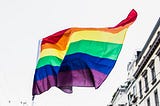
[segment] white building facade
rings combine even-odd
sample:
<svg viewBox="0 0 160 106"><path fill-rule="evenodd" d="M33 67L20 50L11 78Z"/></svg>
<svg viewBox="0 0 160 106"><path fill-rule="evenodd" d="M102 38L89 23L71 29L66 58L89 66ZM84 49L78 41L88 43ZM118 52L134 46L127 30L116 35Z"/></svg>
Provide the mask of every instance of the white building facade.
<svg viewBox="0 0 160 106"><path fill-rule="evenodd" d="M123 85L121 85L114 94L112 99L111 102L112 105L110 106L114 105L112 106L127 106L127 95L126 90L127 86L125 85L121 86Z"/></svg>
<svg viewBox="0 0 160 106"><path fill-rule="evenodd" d="M149 106L160 106L160 101L159 97L160 95L160 19L159 19L149 38L144 47L142 51L138 57L136 61L136 64L134 68L135 72L133 72L133 76L135 79L134 83L133 83L128 91L131 91L132 88L134 101L133 103L132 101L132 105ZM128 93L128 97L130 97L129 92ZM130 101L129 102L130 104Z"/></svg>
<svg viewBox="0 0 160 106"><path fill-rule="evenodd" d="M129 63L127 70L128 70L128 79L129 85L126 89L126 91L125 98L127 94L127 105L125 106L160 106L160 17L152 32L144 47L141 52L137 52L137 57L134 61ZM120 105L116 105L112 104L112 106L122 106Z"/></svg>

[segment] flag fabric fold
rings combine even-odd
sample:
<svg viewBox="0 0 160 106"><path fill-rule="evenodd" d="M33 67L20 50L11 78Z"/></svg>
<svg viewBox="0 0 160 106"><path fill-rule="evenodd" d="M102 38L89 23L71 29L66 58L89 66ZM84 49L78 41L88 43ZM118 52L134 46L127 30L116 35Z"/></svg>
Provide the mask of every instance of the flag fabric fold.
<svg viewBox="0 0 160 106"><path fill-rule="evenodd" d="M48 90L52 87L55 86L63 91L67 93L72 93L72 86L83 87L92 87L99 88L105 80L113 68L118 58L120 52L122 48L124 40L128 27L136 20L137 14L134 8L128 15L126 19L123 20L118 24L114 27L102 28L78 28L74 27L62 30L47 37L42 39L40 46L40 53L37 64L34 77L32 95L38 95Z"/></svg>

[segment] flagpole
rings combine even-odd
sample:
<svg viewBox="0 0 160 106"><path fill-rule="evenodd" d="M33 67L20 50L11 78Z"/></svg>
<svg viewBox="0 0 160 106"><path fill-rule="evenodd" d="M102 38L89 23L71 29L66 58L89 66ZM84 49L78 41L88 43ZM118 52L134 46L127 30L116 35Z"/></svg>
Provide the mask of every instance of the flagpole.
<svg viewBox="0 0 160 106"><path fill-rule="evenodd" d="M38 61L39 56L41 49L41 44L42 40L39 40L38 43L38 48L37 53L36 64ZM34 106L34 100L35 96L33 96L32 99L32 106Z"/></svg>
<svg viewBox="0 0 160 106"><path fill-rule="evenodd" d="M32 99L32 106L34 106L34 100L35 96L33 96Z"/></svg>
<svg viewBox="0 0 160 106"><path fill-rule="evenodd" d="M32 101L32 106L34 106L34 101Z"/></svg>
<svg viewBox="0 0 160 106"><path fill-rule="evenodd" d="M37 53L36 64L38 61L39 56L41 49L41 45L40 47L42 40L39 40L38 43L38 48Z"/></svg>

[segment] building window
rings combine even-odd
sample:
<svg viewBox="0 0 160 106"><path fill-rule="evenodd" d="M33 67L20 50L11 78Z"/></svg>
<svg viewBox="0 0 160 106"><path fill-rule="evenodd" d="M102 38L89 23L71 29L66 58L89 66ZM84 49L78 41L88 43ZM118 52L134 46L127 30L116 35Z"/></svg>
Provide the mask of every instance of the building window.
<svg viewBox="0 0 160 106"><path fill-rule="evenodd" d="M147 70L145 70L142 74L143 78L144 76L145 88L145 93L149 90L148 81Z"/></svg>
<svg viewBox="0 0 160 106"><path fill-rule="evenodd" d="M148 98L147 101L147 106L150 106L150 98Z"/></svg>
<svg viewBox="0 0 160 106"><path fill-rule="evenodd" d="M149 89L148 82L148 76L146 75L144 76L145 84L145 91L146 93Z"/></svg>
<svg viewBox="0 0 160 106"><path fill-rule="evenodd" d="M156 54L158 57L159 55L159 60L160 58L160 49L159 49Z"/></svg>
<svg viewBox="0 0 160 106"><path fill-rule="evenodd" d="M129 93L128 96L128 101L131 101L131 93Z"/></svg>
<svg viewBox="0 0 160 106"><path fill-rule="evenodd" d="M154 84L155 83L157 79L156 78L156 74L155 69L154 60L152 60L149 65L149 66L151 70L152 79L152 83L150 84Z"/></svg>
<svg viewBox="0 0 160 106"><path fill-rule="evenodd" d="M155 104L155 106L159 106L159 102L158 93L157 88L154 92Z"/></svg>
<svg viewBox="0 0 160 106"><path fill-rule="evenodd" d="M133 87L133 95L135 95L136 97L137 93L136 86L135 84Z"/></svg>
<svg viewBox="0 0 160 106"><path fill-rule="evenodd" d="M142 92L142 83L140 79L139 83L139 87L140 99L143 97Z"/></svg>
<svg viewBox="0 0 160 106"><path fill-rule="evenodd" d="M123 104L118 104L118 106L126 106Z"/></svg>

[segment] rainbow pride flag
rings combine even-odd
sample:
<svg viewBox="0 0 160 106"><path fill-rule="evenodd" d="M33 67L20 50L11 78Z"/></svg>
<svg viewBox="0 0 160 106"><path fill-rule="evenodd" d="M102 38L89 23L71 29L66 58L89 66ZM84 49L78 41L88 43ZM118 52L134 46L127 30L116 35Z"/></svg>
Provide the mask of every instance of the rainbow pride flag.
<svg viewBox="0 0 160 106"><path fill-rule="evenodd" d="M62 30L47 37L42 39L40 49L40 53L38 61L35 72L33 86L33 90L32 95L38 95L48 90L52 87L55 86L67 93L72 93L72 86L83 87L95 87L96 89L101 86L101 85L105 80L113 68L115 64L121 50L128 27L135 21L137 16L137 12L133 9L128 15L126 19L123 20L118 24L114 27L102 28L75 28L75 27Z"/></svg>

